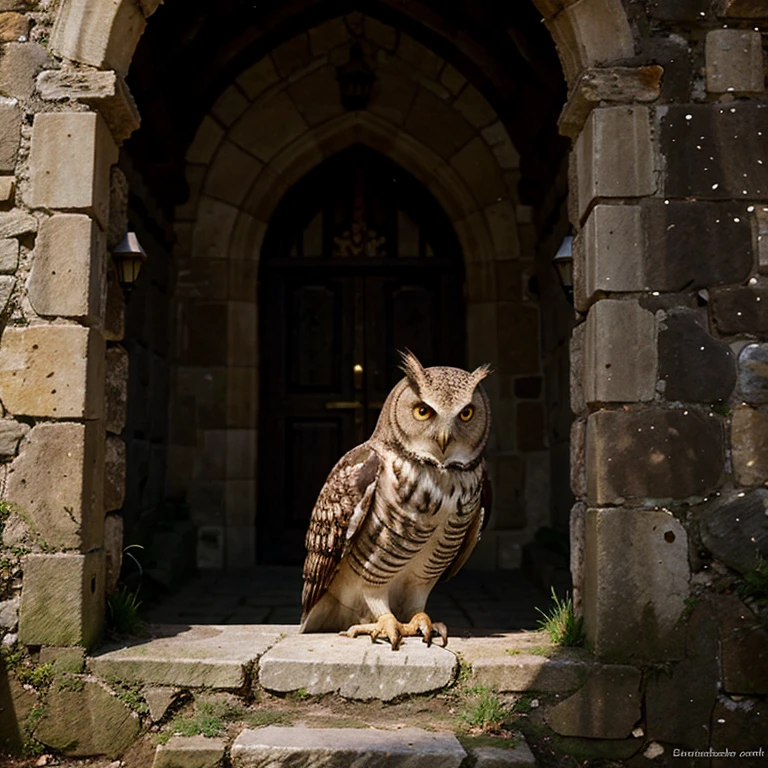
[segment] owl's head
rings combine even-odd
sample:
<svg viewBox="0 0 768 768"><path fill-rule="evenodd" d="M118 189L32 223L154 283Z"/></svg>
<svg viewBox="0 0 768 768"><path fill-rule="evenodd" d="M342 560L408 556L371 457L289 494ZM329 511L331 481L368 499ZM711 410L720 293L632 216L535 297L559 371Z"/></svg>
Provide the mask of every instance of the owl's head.
<svg viewBox="0 0 768 768"><path fill-rule="evenodd" d="M443 467L465 467L473 465L478 461L487 442L490 430L490 406L488 397L480 383L490 372L489 366L484 365L472 372L450 367L431 367L425 369L411 352L405 352L402 368L406 375L391 391L384 405L373 437L404 452L416 460Z"/></svg>

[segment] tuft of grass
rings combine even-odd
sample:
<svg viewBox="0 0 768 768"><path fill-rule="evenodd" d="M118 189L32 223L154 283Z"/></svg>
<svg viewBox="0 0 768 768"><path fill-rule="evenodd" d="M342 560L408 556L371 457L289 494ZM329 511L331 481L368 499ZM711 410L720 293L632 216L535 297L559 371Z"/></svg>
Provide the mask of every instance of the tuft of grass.
<svg viewBox="0 0 768 768"><path fill-rule="evenodd" d="M141 603L138 599L138 591L132 593L127 587L123 586L110 595L107 602L107 633L114 638L134 637L142 634L146 627L146 623L141 617L139 611Z"/></svg>
<svg viewBox="0 0 768 768"><path fill-rule="evenodd" d="M496 691L484 685L479 685L467 690L467 704L459 713L460 718L468 727L485 732L499 730L508 713L507 709Z"/></svg>
<svg viewBox="0 0 768 768"><path fill-rule="evenodd" d="M201 701L196 704L195 712L188 716L180 716L171 721L166 732L170 735L193 736L200 735L208 737L215 737L220 736L224 733L227 723L237 719L243 712L242 708L226 701L214 700Z"/></svg>
<svg viewBox="0 0 768 768"><path fill-rule="evenodd" d="M554 588L551 588L551 595L553 603L548 613L536 608L543 618L539 620L538 627L547 633L552 643L559 646L574 647L583 646L586 640L583 624L583 617L576 617L572 599L568 594L562 602L556 594Z"/></svg>
<svg viewBox="0 0 768 768"><path fill-rule="evenodd" d="M753 569L745 574L743 581L737 586L737 594L743 599L753 599L759 603L768 602L768 561L761 559L758 565Z"/></svg>

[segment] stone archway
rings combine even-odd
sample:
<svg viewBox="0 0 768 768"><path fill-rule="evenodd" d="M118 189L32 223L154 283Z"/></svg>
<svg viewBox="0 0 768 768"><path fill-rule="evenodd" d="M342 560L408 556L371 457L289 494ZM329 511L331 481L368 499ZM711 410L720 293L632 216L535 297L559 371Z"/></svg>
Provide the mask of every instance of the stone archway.
<svg viewBox="0 0 768 768"><path fill-rule="evenodd" d="M540 376L538 301L523 285L534 273L533 253L521 247L521 228L529 227L529 209L519 205L515 188L519 157L501 121L480 92L440 58L413 39L373 19L355 20L369 57L378 62L378 83L367 109L349 114L339 104L335 67L346 60L353 37L348 19L333 19L287 42L245 71L225 90L202 122L187 154L187 176L192 193L177 218L179 271L184 275L179 297L180 338L194 339L195 333L184 330L184 317L199 318L198 305L211 306L205 290L223 257L234 269L255 272L264 231L283 194L309 170L352 144L365 144L407 170L432 192L451 220L467 262L468 296L468 360L473 365L489 359L499 368L498 380L488 383L495 409L510 426L498 428L488 459L501 503L496 516L496 529L484 537L481 556L487 563L519 567L521 546L548 517L549 458L544 445L543 410L539 402L519 401L513 393L513 376ZM238 519L254 520L254 509L245 512L233 489L238 488L253 499L256 459L250 477L227 478L227 466L219 468L219 476L195 477L196 456L207 450L205 432L217 432L219 440L247 441L254 452L258 417L249 406L257 387L257 356L251 355L249 363L233 373L241 384L226 387L228 408L246 415L247 422L208 425L197 444L171 445L170 487L208 501L223 483L234 491L223 497L239 510ZM178 399L199 398L205 377L231 377L233 368L180 365ZM251 317L248 323L232 319L232 327L244 343L255 331L255 295L248 301L216 298L230 316ZM207 522L202 507L197 520L210 540L243 542L249 538L242 525L227 534L227 524ZM515 414L531 411L529 443L521 450L511 422ZM510 324L522 330L518 339L500 338ZM538 494L525 488L525 475L535 480ZM189 409L184 409L182 431L189 434ZM223 328L217 331L217 338L229 338ZM442 133L440 143L428 140ZM497 292L498 282L510 287ZM527 500L515 505L518 494Z"/></svg>
<svg viewBox="0 0 768 768"><path fill-rule="evenodd" d="M572 138L571 220L576 230L576 308L583 322L574 336L574 489L582 501L573 516L572 555L592 647L599 656L621 660L674 661L685 656L685 600L711 594L707 573L700 570L692 588L689 540L698 537L712 557L741 573L749 568L721 542L740 542L737 551L751 551L734 521L761 515L767 477L765 391L751 376L750 361L761 359L768 333L765 247L754 242L746 222L764 229L765 169L756 164L766 126L764 60L759 29L767 20L747 2L728 3L696 13L681 4L658 3L640 26L631 22L619 0L548 3L537 2L558 45L571 92L561 125ZM19 485L35 484L34 499L16 486L14 493L47 540L25 561L20 636L29 645L89 644L98 637L104 590L103 515L104 442L108 429L103 392L104 334L121 335L108 325L103 295L109 178L118 143L137 122L122 78L146 18L158 3L72 0L63 4L53 37L53 54L84 66L40 77L37 103L31 78L8 88L34 122L30 134L18 104L2 104L11 128L5 167L17 180L2 178L8 206L1 219L9 263L17 263L20 249L28 266L35 234L34 279L10 312L18 325L6 327L0 347L0 391L8 413L11 469ZM731 652L721 671L724 690L741 695L766 693L740 666L733 634L718 633L716 617L700 618ZM646 693L647 722L672 743L682 743L663 713L665 691L684 690L685 666L666 687L663 681ZM51 284L51 265L61 263L74 277L66 303ZM52 233L66 231L73 249L65 254L46 247ZM721 258L725 243L738 243L738 265ZM63 526L49 524L49 511L73 511ZM706 71L704 79L683 69L692 58ZM47 52L35 49L38 69L50 66ZM49 380L53 351L68 364L53 364L57 387ZM660 70L646 67L657 57L668 70L659 84ZM5 275L2 288L9 297L17 278ZM713 165L702 166L697 153L707 148ZM31 154L16 155L21 136ZM745 137L737 144L721 139L725 134ZM57 443L71 450L50 452ZM710 255L702 272L701 253Z"/></svg>

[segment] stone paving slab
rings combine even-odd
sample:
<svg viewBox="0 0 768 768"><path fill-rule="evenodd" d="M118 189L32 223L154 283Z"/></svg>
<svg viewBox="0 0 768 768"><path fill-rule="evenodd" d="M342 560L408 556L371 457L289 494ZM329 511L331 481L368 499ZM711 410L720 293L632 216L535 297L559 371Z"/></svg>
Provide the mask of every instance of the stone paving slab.
<svg viewBox="0 0 768 768"><path fill-rule="evenodd" d="M472 666L471 680L476 683L491 686L500 691L507 692L537 691L551 693L568 693L580 687L595 664L589 652L583 649L554 647L544 632L515 633L474 631L449 639L449 648Z"/></svg>
<svg viewBox="0 0 768 768"><path fill-rule="evenodd" d="M115 677L122 680L138 680L147 684L224 689L238 689L246 683L246 669L282 637L297 630L296 626L267 625L253 626L223 625L174 626L170 625L157 625L150 627L151 637L117 647L108 647L88 659L88 667L92 673L103 678Z"/></svg>
<svg viewBox="0 0 768 768"><path fill-rule="evenodd" d="M153 763L151 768L217 768L225 757L226 742L222 739L199 736L187 737L174 736L164 745L158 745Z"/></svg>
<svg viewBox="0 0 768 768"><path fill-rule="evenodd" d="M440 689L451 683L456 674L458 663L454 654L435 645L427 647L420 638L406 638L398 651L392 651L389 644L384 641L372 643L368 637L348 638L333 634L306 634L287 637L265 654L259 661L259 683L269 691L288 692L303 689L312 695L336 692L347 698L362 700L369 699L390 700L400 695L423 693Z"/></svg>
<svg viewBox="0 0 768 768"><path fill-rule="evenodd" d="M452 733L432 733L414 727L391 731L372 729L320 729L270 726L264 729L243 731L234 743L231 752L233 768L278 768L282 766L301 766L305 768L423 768L458 768L467 754Z"/></svg>

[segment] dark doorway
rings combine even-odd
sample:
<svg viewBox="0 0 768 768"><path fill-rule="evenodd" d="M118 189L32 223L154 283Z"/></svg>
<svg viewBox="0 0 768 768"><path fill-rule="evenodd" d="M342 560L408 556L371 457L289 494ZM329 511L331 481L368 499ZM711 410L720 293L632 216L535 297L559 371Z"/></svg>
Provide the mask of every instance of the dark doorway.
<svg viewBox="0 0 768 768"><path fill-rule="evenodd" d="M398 350L412 349L425 365L465 365L465 334L462 257L450 220L425 188L393 162L364 147L353 147L329 160L298 183L281 202L265 239L260 270L260 390L258 536L259 561L272 564L300 564L304 555L304 535L315 499L333 464L347 451L371 435L383 401L400 376Z"/></svg>

